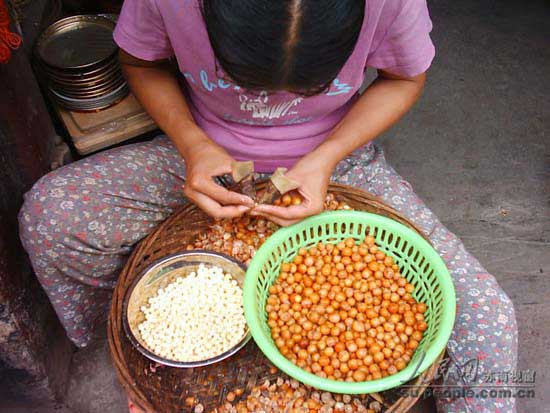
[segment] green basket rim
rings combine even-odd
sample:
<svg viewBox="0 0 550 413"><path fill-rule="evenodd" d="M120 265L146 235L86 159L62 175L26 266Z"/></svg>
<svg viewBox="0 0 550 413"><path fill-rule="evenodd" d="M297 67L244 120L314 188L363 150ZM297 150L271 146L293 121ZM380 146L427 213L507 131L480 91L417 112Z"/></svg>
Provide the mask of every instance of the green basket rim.
<svg viewBox="0 0 550 413"><path fill-rule="evenodd" d="M280 229L270 236L253 257L247 271L243 287L243 303L245 315L252 337L262 352L271 362L285 373L299 381L315 388L335 393L352 394L365 394L383 391L400 386L417 377L432 365L443 351L450 337L454 324L456 308L455 289L449 272L443 260L435 250L421 235L404 225L392 219L376 214L359 211L342 211L326 212L310 217L294 225ZM257 309L256 287L261 269L270 252L287 239L306 228L322 223L326 223L327 218L336 220L341 219L352 218L364 220L366 224L376 225L402 235L410 240L419 251L430 261L439 280L442 294L442 310L440 328L436 333L434 340L421 357L418 363L410 363L406 368L395 374L381 379L363 382L348 382L332 380L320 377L301 369L283 356L272 342L270 337L263 332L261 319Z"/></svg>

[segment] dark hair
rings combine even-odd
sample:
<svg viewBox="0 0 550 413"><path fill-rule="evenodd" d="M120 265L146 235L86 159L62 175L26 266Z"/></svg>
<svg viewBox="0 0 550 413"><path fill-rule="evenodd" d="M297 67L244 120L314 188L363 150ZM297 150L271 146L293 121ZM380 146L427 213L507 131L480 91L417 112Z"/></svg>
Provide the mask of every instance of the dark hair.
<svg viewBox="0 0 550 413"><path fill-rule="evenodd" d="M365 0L202 0L202 12L212 47L217 61L230 80L243 88L253 90L265 89L269 91L284 90L308 96L320 93L328 88L352 53L360 33L364 17Z"/></svg>

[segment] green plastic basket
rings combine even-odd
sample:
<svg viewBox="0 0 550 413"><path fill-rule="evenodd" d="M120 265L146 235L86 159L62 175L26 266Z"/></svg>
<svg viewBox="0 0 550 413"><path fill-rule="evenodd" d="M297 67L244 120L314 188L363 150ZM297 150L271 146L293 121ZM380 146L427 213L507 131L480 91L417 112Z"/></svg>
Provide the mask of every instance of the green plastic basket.
<svg viewBox="0 0 550 413"><path fill-rule="evenodd" d="M325 391L349 394L363 394L387 390L401 385L418 376L431 366L444 349L452 331L455 315L455 292L450 275L443 261L429 243L413 230L393 220L376 214L354 211L336 211L322 213L289 227L280 229L269 238L258 251L252 260L247 271L243 288L244 312L253 338L261 350L271 362L287 374L299 381ZM408 366L396 374L381 379L355 383L326 379L303 370L284 357L278 350L271 337L265 309L269 286L273 284L279 273L281 264L292 260L300 247L309 247L319 242L334 243L350 237L361 242L366 235L373 235L379 248L385 253L393 257L405 278L416 285L413 297L427 305L425 316L428 327Z"/></svg>

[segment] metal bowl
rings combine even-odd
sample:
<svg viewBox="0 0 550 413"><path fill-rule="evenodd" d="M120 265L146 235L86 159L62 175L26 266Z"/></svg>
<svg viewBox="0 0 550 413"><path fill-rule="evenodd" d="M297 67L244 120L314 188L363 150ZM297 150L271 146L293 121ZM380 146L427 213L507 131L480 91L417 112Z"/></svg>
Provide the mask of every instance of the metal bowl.
<svg viewBox="0 0 550 413"><path fill-rule="evenodd" d="M58 20L43 31L37 41L34 50L37 71L41 77L42 81L50 92L50 97L66 109L76 111L95 111L107 108L117 103L129 93L129 88L122 74L121 68L117 58L117 46L113 39L113 32L116 22L116 16L98 15L77 15Z"/></svg>
<svg viewBox="0 0 550 413"><path fill-rule="evenodd" d="M50 87L49 91L55 100L61 105L69 110L82 111L94 111L104 109L113 105L118 102L129 93L128 83L124 82L114 90L107 93L101 96L93 98L75 98L66 96Z"/></svg>
<svg viewBox="0 0 550 413"><path fill-rule="evenodd" d="M118 73L122 73L119 62L115 59L98 69L88 72L83 71L78 73L74 73L70 74L58 72L50 69L38 60L39 68L48 78L71 85L78 85L82 83L95 82L101 82L103 79Z"/></svg>
<svg viewBox="0 0 550 413"><path fill-rule="evenodd" d="M123 308L123 324L125 332L133 346L146 357L160 364L180 368L191 368L213 364L229 357L239 351L247 343L251 336L247 326L243 336L239 343L232 348L221 354L207 360L188 362L183 362L166 359L157 355L150 350L142 339L138 327L140 323L144 321L145 317L140 308L148 305L148 299L156 294L159 289L165 287L179 277L185 276L198 269L199 263L213 265L221 268L232 276L242 288L246 271L246 266L231 257L219 253L203 250L192 250L168 256L154 263L144 270L134 281L124 297Z"/></svg>
<svg viewBox="0 0 550 413"><path fill-rule="evenodd" d="M37 41L36 50L41 61L53 70L70 73L93 69L102 66L109 61L116 58L117 48L112 35L115 25L114 21L106 17L95 15L76 15L59 20L48 27L40 36Z"/></svg>
<svg viewBox="0 0 550 413"><path fill-rule="evenodd" d="M78 88L65 87L53 81L50 82L50 87L65 97L70 98L84 100L98 98L102 97L114 90L118 89L125 81L122 75L114 78L104 85L93 86Z"/></svg>

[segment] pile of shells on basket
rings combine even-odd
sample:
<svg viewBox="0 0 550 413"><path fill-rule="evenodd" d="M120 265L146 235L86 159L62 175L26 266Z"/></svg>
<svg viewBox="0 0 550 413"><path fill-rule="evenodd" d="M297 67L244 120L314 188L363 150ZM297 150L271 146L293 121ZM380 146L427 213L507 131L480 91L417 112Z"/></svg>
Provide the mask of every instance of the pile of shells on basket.
<svg viewBox="0 0 550 413"><path fill-rule="evenodd" d="M207 231L202 232L193 240L186 245L186 250L203 249L210 250L226 254L246 264L248 264L256 252L269 236L280 227L264 218L245 216L240 218L221 220L217 221L209 227ZM328 193L325 199L324 209L328 211L335 210L351 210L352 208L345 202L341 200L333 193Z"/></svg>
<svg viewBox="0 0 550 413"><path fill-rule="evenodd" d="M366 395L348 395L334 394L327 392L320 392L295 380L279 378L271 381L267 380L262 384L254 387L250 392L246 392L246 398L243 389L237 388L227 393L225 402L210 413L251 413L255 412L276 413L282 412L297 413L377 413L382 411L385 406L382 396L377 393ZM188 397L185 401L185 406L195 413L201 413L205 411L203 406L195 397Z"/></svg>

